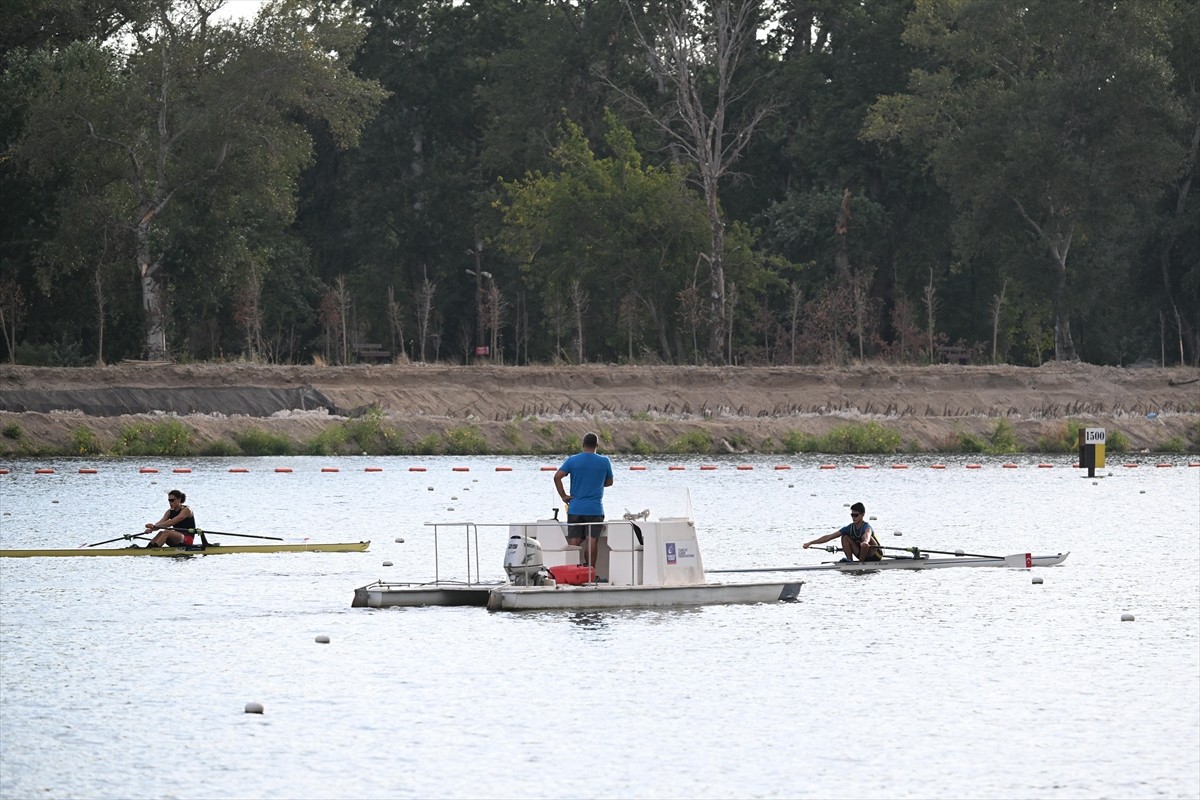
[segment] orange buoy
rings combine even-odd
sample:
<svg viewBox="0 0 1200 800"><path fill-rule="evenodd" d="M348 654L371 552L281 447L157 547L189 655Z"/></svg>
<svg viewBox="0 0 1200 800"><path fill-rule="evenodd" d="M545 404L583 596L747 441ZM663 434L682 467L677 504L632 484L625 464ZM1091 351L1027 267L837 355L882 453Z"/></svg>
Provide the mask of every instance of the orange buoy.
<svg viewBox="0 0 1200 800"><path fill-rule="evenodd" d="M902 463L892 464L892 469L908 469L910 465Z"/></svg>
<svg viewBox="0 0 1200 800"><path fill-rule="evenodd" d="M752 470L754 466L750 465L738 465L736 470Z"/></svg>
<svg viewBox="0 0 1200 800"><path fill-rule="evenodd" d="M1174 463L1158 463L1155 467L1162 468L1169 468L1174 467Z"/></svg>
<svg viewBox="0 0 1200 800"><path fill-rule="evenodd" d="M970 463L965 465L965 469L981 469L982 465L974 463Z"/></svg>
<svg viewBox="0 0 1200 800"><path fill-rule="evenodd" d="M9 470L7 469L0 469L0 475L5 475L9 474Z"/></svg>
<svg viewBox="0 0 1200 800"><path fill-rule="evenodd" d="M1189 462L1188 466L1191 467L1200 467L1200 462Z"/></svg>
<svg viewBox="0 0 1200 800"><path fill-rule="evenodd" d="M557 471L557 468L553 466L541 466L539 471Z"/></svg>
<svg viewBox="0 0 1200 800"><path fill-rule="evenodd" d="M680 465L672 465L667 467L669 471L681 471L685 469L685 467Z"/></svg>
<svg viewBox="0 0 1200 800"><path fill-rule="evenodd" d="M293 472L293 469L289 467L278 467L273 470L277 473L289 473Z"/></svg>
<svg viewBox="0 0 1200 800"><path fill-rule="evenodd" d="M171 471L174 473L179 474L191 473L193 469L189 468L175 468Z"/></svg>
<svg viewBox="0 0 1200 800"><path fill-rule="evenodd" d="M1002 468L1009 469L1014 469L1018 468L1018 465L1014 463L1006 463L1002 465Z"/></svg>
<svg viewBox="0 0 1200 800"><path fill-rule="evenodd" d="M512 468L508 466L497 466L495 469L496 472L508 472L512 471Z"/></svg>
<svg viewBox="0 0 1200 800"><path fill-rule="evenodd" d="M700 470L705 471L709 471L716 470L718 466L709 464L705 464L700 466Z"/></svg>
<svg viewBox="0 0 1200 800"><path fill-rule="evenodd" d="M821 464L818 469L825 470L831 470L836 468L836 465L832 464Z"/></svg>
<svg viewBox="0 0 1200 800"><path fill-rule="evenodd" d="M335 467L322 467L320 471L323 473L335 473L339 472L339 468Z"/></svg>
<svg viewBox="0 0 1200 800"><path fill-rule="evenodd" d="M865 464L856 464L852 466L855 469L869 469L871 465Z"/></svg>
<svg viewBox="0 0 1200 800"><path fill-rule="evenodd" d="M159 470L155 468L150 468L144 467L139 469L139 473L146 474L154 474L159 472Z"/></svg>
<svg viewBox="0 0 1200 800"><path fill-rule="evenodd" d="M382 472L384 468L378 467L366 467L363 472Z"/></svg>
<svg viewBox="0 0 1200 800"><path fill-rule="evenodd" d="M470 467L460 466L455 466L457 467L452 467L452 471L457 472L468 472Z"/></svg>
<svg viewBox="0 0 1200 800"><path fill-rule="evenodd" d="M1039 463L1038 466L1039 469L1046 469L1053 468L1053 464L1047 463Z"/></svg>
<svg viewBox="0 0 1200 800"><path fill-rule="evenodd" d="M228 472L233 473L247 473L250 471L246 468L240 467L229 468Z"/></svg>
<svg viewBox="0 0 1200 800"><path fill-rule="evenodd" d="M646 467L643 465L633 465L628 468L632 471L645 471Z"/></svg>
<svg viewBox="0 0 1200 800"><path fill-rule="evenodd" d="M409 468L409 472L425 472L427 468L419 466L414 466Z"/></svg>
<svg viewBox="0 0 1200 800"><path fill-rule="evenodd" d="M97 474L97 470L93 468L81 468L77 471L81 474Z"/></svg>
<svg viewBox="0 0 1200 800"><path fill-rule="evenodd" d="M1140 465L1137 463L1125 463L1123 466L1127 468L1136 468Z"/></svg>
<svg viewBox="0 0 1200 800"><path fill-rule="evenodd" d="M777 470L790 470L792 467L789 465L775 465L774 469Z"/></svg>
<svg viewBox="0 0 1200 800"><path fill-rule="evenodd" d="M930 469L937 469L942 470L946 469L946 465L942 464L932 464Z"/></svg>
<svg viewBox="0 0 1200 800"><path fill-rule="evenodd" d="M55 470L47 468L38 468L34 470L34 474L55 474Z"/></svg>

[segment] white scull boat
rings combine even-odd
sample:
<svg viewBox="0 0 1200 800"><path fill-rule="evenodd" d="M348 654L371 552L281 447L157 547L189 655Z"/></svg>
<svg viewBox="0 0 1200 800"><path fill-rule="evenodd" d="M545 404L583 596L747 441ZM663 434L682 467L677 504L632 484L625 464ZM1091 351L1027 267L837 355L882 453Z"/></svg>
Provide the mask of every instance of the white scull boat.
<svg viewBox="0 0 1200 800"><path fill-rule="evenodd" d="M927 555L900 557L887 557L883 561L861 562L835 562L816 565L709 570L710 573L723 573L727 574L820 571L861 572L896 569L920 570L925 569L959 567L997 567L1024 568L1054 566L1062 563L1068 558L1068 553L1037 556L1027 553L1004 556L970 556L947 558L931 558Z"/></svg>

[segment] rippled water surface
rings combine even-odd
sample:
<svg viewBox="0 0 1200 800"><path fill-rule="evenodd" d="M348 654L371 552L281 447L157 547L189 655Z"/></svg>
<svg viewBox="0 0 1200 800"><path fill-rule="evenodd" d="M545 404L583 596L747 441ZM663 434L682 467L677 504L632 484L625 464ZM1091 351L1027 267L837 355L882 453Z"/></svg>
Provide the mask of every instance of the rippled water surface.
<svg viewBox="0 0 1200 800"><path fill-rule="evenodd" d="M243 555L186 559L0 559L0 798L580 797L1197 797L1200 779L1200 468L1112 465L1093 481L1062 459L1053 465L948 462L942 471L916 459L905 470L794 458L727 461L644 460L615 459L616 482L605 498L609 517L647 508L656 516L685 510L689 491L708 568L812 564L833 557L798 545L848 522L847 504L861 499L885 544L997 554L1072 552L1064 566L1037 570L961 569L855 575L808 573L797 604L653 611L491 614L481 609L351 609L353 589L377 579L412 580L433 577L428 521L514 522L547 517L556 499L544 458L423 458L8 463L0 482L0 547L71 547L136 532L164 511L166 490L180 487L205 529L336 541L372 539L368 553ZM481 530L483 577L501 578L504 530ZM463 573L463 557L443 538L441 577ZM264 705L263 715L243 713L251 701Z"/></svg>

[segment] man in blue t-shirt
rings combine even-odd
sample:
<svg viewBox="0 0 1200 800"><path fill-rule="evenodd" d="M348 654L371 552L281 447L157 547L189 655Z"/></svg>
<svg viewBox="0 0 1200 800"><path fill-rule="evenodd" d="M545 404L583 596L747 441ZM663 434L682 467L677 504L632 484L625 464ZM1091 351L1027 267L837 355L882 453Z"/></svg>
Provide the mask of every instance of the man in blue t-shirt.
<svg viewBox="0 0 1200 800"><path fill-rule="evenodd" d="M588 432L583 438L581 452L566 459L554 475L555 486L563 502L568 504L567 513L568 528L567 541L571 546L580 546L586 537L588 544L586 551L587 564L595 566L598 552L599 538L604 532L605 526L601 524L604 520L603 499L604 488L613 485L613 475L610 459L597 454L598 440L596 434ZM571 475L571 490L569 494L563 489L563 477Z"/></svg>
<svg viewBox="0 0 1200 800"><path fill-rule="evenodd" d="M882 561L882 553L880 544L871 526L865 520L865 506L860 502L855 502L851 507L852 523L836 531L803 544L803 549L808 549L811 545L824 543L836 538L841 537L841 545L846 557L841 562L852 562L856 556L861 561Z"/></svg>

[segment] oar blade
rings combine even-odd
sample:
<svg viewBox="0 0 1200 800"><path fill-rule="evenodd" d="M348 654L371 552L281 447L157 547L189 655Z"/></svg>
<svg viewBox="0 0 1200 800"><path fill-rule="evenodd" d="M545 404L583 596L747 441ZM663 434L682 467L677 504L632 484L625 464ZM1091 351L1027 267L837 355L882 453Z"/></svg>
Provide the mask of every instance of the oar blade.
<svg viewBox="0 0 1200 800"><path fill-rule="evenodd" d="M1022 553L1009 555L1003 558L1007 567L1023 569L1033 567L1032 553Z"/></svg>

